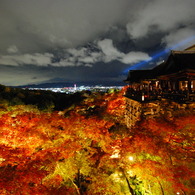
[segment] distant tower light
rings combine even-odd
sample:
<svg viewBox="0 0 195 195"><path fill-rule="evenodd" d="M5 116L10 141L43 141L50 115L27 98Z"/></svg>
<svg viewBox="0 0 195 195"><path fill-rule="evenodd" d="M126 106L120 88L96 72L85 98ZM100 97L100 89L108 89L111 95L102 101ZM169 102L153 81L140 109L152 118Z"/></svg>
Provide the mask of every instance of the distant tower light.
<svg viewBox="0 0 195 195"><path fill-rule="evenodd" d="M74 84L74 85L74 89L76 92L77 88L76 84Z"/></svg>

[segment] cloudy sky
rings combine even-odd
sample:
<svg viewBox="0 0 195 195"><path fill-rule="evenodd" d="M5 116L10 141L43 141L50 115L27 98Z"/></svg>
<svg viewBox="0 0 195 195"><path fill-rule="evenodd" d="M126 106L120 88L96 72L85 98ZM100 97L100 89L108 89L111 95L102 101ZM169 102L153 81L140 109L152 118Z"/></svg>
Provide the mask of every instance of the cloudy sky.
<svg viewBox="0 0 195 195"><path fill-rule="evenodd" d="M139 68L150 68L164 60L165 55L153 61L153 56L164 49L171 48L177 44L183 42L173 49L180 50L195 44L195 0L79 0L0 0L0 84L17 86L36 83L59 82L66 82L77 83L81 82L103 84L107 82L112 83L116 83L121 82L125 78L127 73L124 71L143 61L148 61L150 62Z"/></svg>

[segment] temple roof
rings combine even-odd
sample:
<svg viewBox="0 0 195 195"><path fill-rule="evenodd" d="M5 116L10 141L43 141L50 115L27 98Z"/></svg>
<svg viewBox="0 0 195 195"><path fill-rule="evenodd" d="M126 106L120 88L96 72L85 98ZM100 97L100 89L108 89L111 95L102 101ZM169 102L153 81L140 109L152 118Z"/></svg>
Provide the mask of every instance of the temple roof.
<svg viewBox="0 0 195 195"><path fill-rule="evenodd" d="M192 45L192 46L182 51L171 51L171 52L167 60L154 68L150 70L133 70L129 71L129 73L127 79L126 78L125 82L129 82L133 83L134 82L138 82L142 80L153 79L157 78L159 76L171 74L186 70L195 70L195 45Z"/></svg>
<svg viewBox="0 0 195 195"><path fill-rule="evenodd" d="M195 44L185 49L184 51L195 51Z"/></svg>
<svg viewBox="0 0 195 195"><path fill-rule="evenodd" d="M128 76L126 80L123 81L125 82L129 82L127 83L132 82L132 83L134 82L138 82L142 80L150 79L154 78L153 77L152 73L153 74L152 70L131 70L130 72L129 70Z"/></svg>

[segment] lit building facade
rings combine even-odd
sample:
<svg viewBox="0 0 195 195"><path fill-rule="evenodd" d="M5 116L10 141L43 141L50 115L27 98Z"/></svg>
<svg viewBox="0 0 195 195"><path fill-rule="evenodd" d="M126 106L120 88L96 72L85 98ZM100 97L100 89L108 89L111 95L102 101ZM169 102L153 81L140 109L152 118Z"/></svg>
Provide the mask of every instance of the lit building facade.
<svg viewBox="0 0 195 195"><path fill-rule="evenodd" d="M162 98L171 99L177 101L195 101L195 45L194 45L182 51L171 51L171 52L167 60L161 64L150 70L133 70L129 71L127 79L125 81L129 86L128 90L126 95L131 98L135 99L139 101L150 101L157 100Z"/></svg>

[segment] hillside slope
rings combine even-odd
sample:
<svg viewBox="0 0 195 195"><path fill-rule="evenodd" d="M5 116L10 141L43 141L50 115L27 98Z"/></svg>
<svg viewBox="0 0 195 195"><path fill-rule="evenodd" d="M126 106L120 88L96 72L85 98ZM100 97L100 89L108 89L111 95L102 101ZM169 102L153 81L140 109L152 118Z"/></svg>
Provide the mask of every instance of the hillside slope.
<svg viewBox="0 0 195 195"><path fill-rule="evenodd" d="M132 128L127 128L124 118L126 100L123 95L125 91L114 93L108 93L104 94L96 93L90 95L82 94L85 98L77 104L60 111L43 112L33 105L17 105L13 106L1 103L0 115L0 194L21 194L60 195L60 194L75 195L79 194L86 195L105 195L122 194L141 195L150 194L154 195L161 194L169 195L178 194L194 194L194 178L195 174L194 165L194 140L195 118L193 114L188 113L170 119L163 117L147 119L143 118Z"/></svg>

